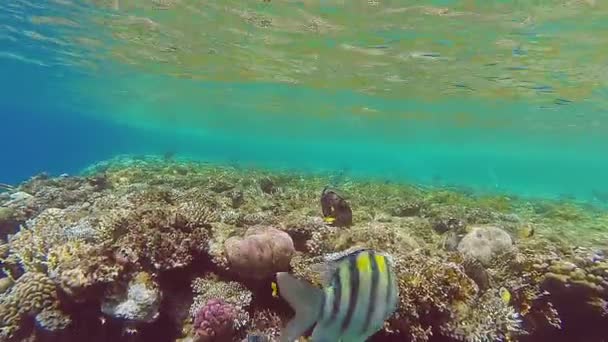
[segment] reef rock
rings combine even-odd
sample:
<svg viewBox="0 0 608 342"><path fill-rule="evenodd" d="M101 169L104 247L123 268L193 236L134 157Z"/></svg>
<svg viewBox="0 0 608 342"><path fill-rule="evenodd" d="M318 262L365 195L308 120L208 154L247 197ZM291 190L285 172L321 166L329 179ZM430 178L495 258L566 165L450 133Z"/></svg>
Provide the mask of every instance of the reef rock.
<svg viewBox="0 0 608 342"><path fill-rule="evenodd" d="M493 257L501 253L508 251L512 248L512 240L509 234L497 227L491 226L474 226L462 239L458 245L458 251L459 251L466 256L476 259L485 265L489 264Z"/></svg>
<svg viewBox="0 0 608 342"><path fill-rule="evenodd" d="M129 283L126 289L117 289L106 297L101 307L102 312L113 317L133 322L143 322L147 323L152 322L159 316L159 310L161 299L161 293L156 283L152 280L150 275L142 271L134 277Z"/></svg>
<svg viewBox="0 0 608 342"><path fill-rule="evenodd" d="M277 272L288 270L291 259L295 251L294 243L288 234L278 229L271 227L262 227L256 226L248 229L243 237L232 237L226 240L224 247L231 270L246 278L263 279Z"/></svg>

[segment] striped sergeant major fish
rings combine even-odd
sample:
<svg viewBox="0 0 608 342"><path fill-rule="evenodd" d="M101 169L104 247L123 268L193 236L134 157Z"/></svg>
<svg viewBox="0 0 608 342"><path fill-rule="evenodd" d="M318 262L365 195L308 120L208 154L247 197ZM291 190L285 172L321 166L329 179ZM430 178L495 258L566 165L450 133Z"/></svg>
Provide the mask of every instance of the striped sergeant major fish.
<svg viewBox="0 0 608 342"><path fill-rule="evenodd" d="M363 342L382 328L384 321L390 317L396 309L399 294L394 272L394 264L391 256L368 249L354 249L329 256L321 266L322 288L318 288L285 272L277 273L277 282L280 294L295 311L295 317L282 329L280 342L293 342L314 325L311 342Z"/></svg>

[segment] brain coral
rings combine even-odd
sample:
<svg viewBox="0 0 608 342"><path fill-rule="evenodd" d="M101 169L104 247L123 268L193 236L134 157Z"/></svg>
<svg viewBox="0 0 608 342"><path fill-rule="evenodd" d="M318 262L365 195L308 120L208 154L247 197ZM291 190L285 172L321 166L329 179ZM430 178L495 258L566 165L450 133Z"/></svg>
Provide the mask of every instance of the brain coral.
<svg viewBox="0 0 608 342"><path fill-rule="evenodd" d="M276 272L288 270L291 259L295 251L294 245L291 237L286 233L273 227L262 227L256 226L248 229L243 237L230 237L224 244L227 257L230 264L230 268L244 277L256 279L262 279L271 275Z"/></svg>
<svg viewBox="0 0 608 342"><path fill-rule="evenodd" d="M71 323L71 319L60 310L55 284L47 276L42 273L32 272L27 272L16 281L9 291L0 296L0 339L11 339L22 327L22 321L25 316L33 316L38 326L44 329L53 330L59 330L65 328Z"/></svg>

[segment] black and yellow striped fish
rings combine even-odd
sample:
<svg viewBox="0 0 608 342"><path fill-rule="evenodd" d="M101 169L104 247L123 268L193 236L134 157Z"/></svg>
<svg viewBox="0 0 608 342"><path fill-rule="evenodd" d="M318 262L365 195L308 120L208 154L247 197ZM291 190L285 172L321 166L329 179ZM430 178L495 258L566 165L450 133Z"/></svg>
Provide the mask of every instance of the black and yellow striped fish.
<svg viewBox="0 0 608 342"><path fill-rule="evenodd" d="M395 311L399 294L394 275L392 259L388 255L368 249L359 249L327 261L328 271L323 290L283 272L277 274L277 282L281 296L291 305L295 312L295 316L282 331L281 342L292 342L315 324L311 338L311 342L362 342L382 328L384 322Z"/></svg>

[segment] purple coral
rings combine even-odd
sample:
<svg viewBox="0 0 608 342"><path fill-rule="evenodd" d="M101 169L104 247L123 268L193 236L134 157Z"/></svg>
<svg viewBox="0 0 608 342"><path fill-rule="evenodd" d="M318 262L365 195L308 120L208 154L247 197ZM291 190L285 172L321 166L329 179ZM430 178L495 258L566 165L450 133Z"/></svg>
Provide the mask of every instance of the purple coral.
<svg viewBox="0 0 608 342"><path fill-rule="evenodd" d="M231 305L219 299L211 299L203 306L198 310L194 318L194 328L196 333L197 341L201 342L224 341L229 340L234 330L234 323L237 313L235 308Z"/></svg>

